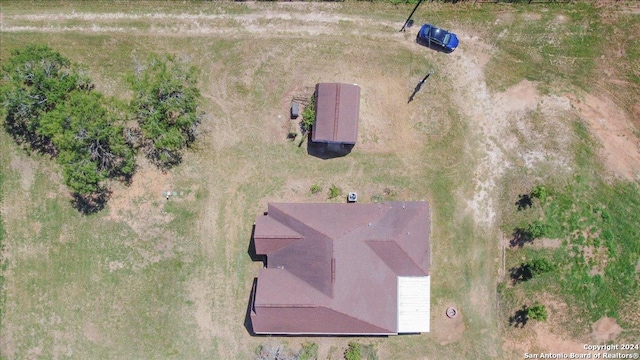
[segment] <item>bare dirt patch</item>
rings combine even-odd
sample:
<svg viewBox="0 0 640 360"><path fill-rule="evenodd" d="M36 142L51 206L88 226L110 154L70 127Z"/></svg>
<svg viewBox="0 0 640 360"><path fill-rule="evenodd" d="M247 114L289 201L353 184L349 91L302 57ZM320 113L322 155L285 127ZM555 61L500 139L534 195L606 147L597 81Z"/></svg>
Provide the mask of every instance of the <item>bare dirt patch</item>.
<svg viewBox="0 0 640 360"><path fill-rule="evenodd" d="M12 152L11 157L11 167L14 171L18 171L20 174L20 182L21 188L25 191L29 191L32 185L34 180L35 172L37 169L37 163L31 159L23 156L19 156Z"/></svg>
<svg viewBox="0 0 640 360"><path fill-rule="evenodd" d="M574 96L568 96L580 117L588 124L589 128L602 145L602 155L606 167L614 174L619 177L630 180L640 180L640 140L634 135L634 130L625 113L609 99L588 94L581 101Z"/></svg>
<svg viewBox="0 0 640 360"><path fill-rule="evenodd" d="M540 97L536 87L536 84L527 80L522 80L522 81L506 90L505 92L496 94L495 98L499 103L504 111L511 112L518 111L531 110L535 108L539 101Z"/></svg>
<svg viewBox="0 0 640 360"><path fill-rule="evenodd" d="M168 221L169 217L162 209L161 204L166 201L170 201L163 197L163 191L173 191L173 183L170 173L164 173L158 170L146 161L142 160L133 177L130 186L119 185L113 188L113 193L108 204L109 218L115 221L127 223L136 232L140 233L147 230L155 224L164 223ZM155 201L155 206L150 202Z"/></svg>
<svg viewBox="0 0 640 360"><path fill-rule="evenodd" d="M538 239L532 243L532 247L538 247L543 248L556 249L560 247L562 243L562 239L561 239L540 238L542 239Z"/></svg>
<svg viewBox="0 0 640 360"><path fill-rule="evenodd" d="M558 25L561 24L565 24L568 20L568 18L564 15L558 15L554 20L554 24Z"/></svg>
<svg viewBox="0 0 640 360"><path fill-rule="evenodd" d="M96 325L90 322L88 322L84 324L83 329L83 333L86 338L90 341L95 344L101 344L102 342L102 337L98 328Z"/></svg>
<svg viewBox="0 0 640 360"><path fill-rule="evenodd" d="M432 332L438 342L443 346L457 341L461 339L466 329L463 311L453 304L449 303L441 306L434 306L431 310L436 312L436 316L431 318L435 319L432 323ZM446 317L446 309L451 306L455 307L458 311L457 315L453 318Z"/></svg>
<svg viewBox="0 0 640 360"><path fill-rule="evenodd" d="M502 24L509 25L513 23L515 19L515 16L513 12L503 12L497 15L497 17L496 22L495 20L494 25Z"/></svg>
<svg viewBox="0 0 640 360"><path fill-rule="evenodd" d="M509 334L504 337L504 342L503 349L519 357L525 352L533 353L537 352L564 353L584 353L583 342L573 338L566 331L567 325L572 320L567 316L569 308L567 304L556 296L546 293L542 293L539 298L546 306L549 316L546 322L529 321L523 328L508 330Z"/></svg>
<svg viewBox="0 0 640 360"><path fill-rule="evenodd" d="M525 20L529 21L533 21L540 20L541 18L541 14L535 13L526 13L522 16Z"/></svg>
<svg viewBox="0 0 640 360"><path fill-rule="evenodd" d="M556 353L562 352L563 353L568 353L572 352L577 353L584 352L584 343L570 338L566 334L562 334L557 328L546 323L537 323L533 325L535 333L535 339L536 337L535 346L538 348L543 349L547 352Z"/></svg>
<svg viewBox="0 0 640 360"><path fill-rule="evenodd" d="M501 93L491 93L487 86L482 66L478 62L476 54L491 53L491 46L475 40L453 54L449 76L455 80L454 87L458 94L456 98L461 111L467 118L478 135L482 154L477 164L475 174L476 189L468 203L477 223L484 226L494 225L496 214L497 182L507 169L516 164L522 164L532 168L540 161L549 161L561 166L568 162L562 155L567 151L549 150L545 147L547 143L544 138L527 148L522 147L519 140L513 133L514 128L526 139L544 137L542 132L531 122L529 112L538 111L542 114L545 123L553 123L560 137L568 130L562 128L563 121L556 121L568 111L568 103L557 96L540 94L535 83L525 80ZM462 70L464 74L458 74Z"/></svg>
<svg viewBox="0 0 640 360"><path fill-rule="evenodd" d="M608 317L603 317L594 323L592 327L593 330L592 335L594 339L604 342L608 341L612 341L616 339L621 333L623 329L617 323L616 319Z"/></svg>

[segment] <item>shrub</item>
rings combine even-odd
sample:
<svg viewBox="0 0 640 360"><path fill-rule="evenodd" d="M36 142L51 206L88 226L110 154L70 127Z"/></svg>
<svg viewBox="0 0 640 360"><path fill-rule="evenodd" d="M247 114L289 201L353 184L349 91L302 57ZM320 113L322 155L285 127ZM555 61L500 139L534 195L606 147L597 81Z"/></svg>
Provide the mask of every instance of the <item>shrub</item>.
<svg viewBox="0 0 640 360"><path fill-rule="evenodd" d="M545 306L536 302L532 306L527 308L527 314L528 318L532 320L545 321L547 320L548 316L547 310Z"/></svg>
<svg viewBox="0 0 640 360"><path fill-rule="evenodd" d="M545 258L537 258L530 261L526 264L530 269L533 276L553 271L556 269L556 265L551 262Z"/></svg>
<svg viewBox="0 0 640 360"><path fill-rule="evenodd" d="M536 220L530 224L529 225L527 229L528 234L533 238L540 238L546 236L550 231L550 225L546 224L540 220Z"/></svg>
<svg viewBox="0 0 640 360"><path fill-rule="evenodd" d="M197 79L197 71L194 67L185 65L176 60L174 56L166 56L162 57L154 55L150 57L146 66L140 73L129 76L128 80L134 92L134 97L130 105L144 137L149 145L147 154L158 166L166 168L178 164L181 160L181 150L195 141L196 133L196 128L200 121L197 108L201 97L199 90L195 86Z"/></svg>
<svg viewBox="0 0 640 360"><path fill-rule="evenodd" d="M531 195L532 197L537 198L543 203L545 202L549 194L549 192L547 188L543 185L538 185L532 190Z"/></svg>
<svg viewBox="0 0 640 360"><path fill-rule="evenodd" d="M305 106L305 107L302 113L301 129L303 134L305 134L309 132L315 121L315 96L312 96L309 104Z"/></svg>
<svg viewBox="0 0 640 360"><path fill-rule="evenodd" d="M313 184L310 189L311 194L316 194L321 192L322 190L322 189L319 185L315 184Z"/></svg>
<svg viewBox="0 0 640 360"><path fill-rule="evenodd" d="M329 190L329 199L333 199L339 196L343 193L341 189L339 188L334 184L332 184Z"/></svg>
<svg viewBox="0 0 640 360"><path fill-rule="evenodd" d="M311 342L307 342L303 344L302 343L302 348L300 352L298 354L298 360L317 360L318 352L318 344Z"/></svg>
<svg viewBox="0 0 640 360"><path fill-rule="evenodd" d="M350 342L344 354L345 360L360 360L362 359L361 348L361 344L353 342Z"/></svg>

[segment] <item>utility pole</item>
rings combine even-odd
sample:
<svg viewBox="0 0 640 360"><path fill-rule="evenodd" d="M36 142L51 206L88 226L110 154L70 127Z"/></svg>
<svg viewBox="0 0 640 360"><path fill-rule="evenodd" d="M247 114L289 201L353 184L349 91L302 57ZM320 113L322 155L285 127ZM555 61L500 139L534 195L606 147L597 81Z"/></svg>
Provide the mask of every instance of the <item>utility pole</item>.
<svg viewBox="0 0 640 360"><path fill-rule="evenodd" d="M401 32L405 31L405 29L411 18L419 6L423 1L424 0L419 0L418 2L403 25L400 31Z"/></svg>

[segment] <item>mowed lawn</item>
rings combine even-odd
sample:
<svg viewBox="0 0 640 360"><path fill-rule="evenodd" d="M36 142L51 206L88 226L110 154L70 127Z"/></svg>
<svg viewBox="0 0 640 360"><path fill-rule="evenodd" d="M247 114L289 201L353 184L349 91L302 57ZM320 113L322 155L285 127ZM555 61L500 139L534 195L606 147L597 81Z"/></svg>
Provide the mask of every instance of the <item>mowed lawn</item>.
<svg viewBox="0 0 640 360"><path fill-rule="evenodd" d="M262 264L252 262L247 252L254 218L266 210L267 202L329 202L327 191L333 183L344 191L357 191L362 202L385 200L429 200L432 207L432 333L421 335L356 339L376 346L382 359L431 359L504 357L499 331L496 286L501 257L498 224L478 221L468 206L476 190L476 169L485 152L474 120L457 106L465 90L450 77L459 70L449 59L473 59L473 52L447 56L414 44L415 28L397 33L411 6L396 7L386 4L275 4L199 3L13 2L3 4L1 60L8 59L11 50L29 43L45 44L87 67L98 91L124 99L130 96L123 78L152 53L170 53L200 69L203 119L200 136L179 166L164 174L139 157L140 166L129 187L114 183L112 196L104 211L85 217L72 208L58 168L49 158L21 150L5 132L0 132L3 237L2 268L4 286L0 299L0 358L100 358L253 359L258 345L277 342L294 348L304 341L318 342L320 358L340 358L350 338L289 338L251 337L244 324L251 285ZM294 96L309 96L316 82L358 83L362 88L360 138L351 155L326 161L307 154L305 142L287 140L289 104ZM500 8L465 9L451 5L431 4L417 16L428 20L427 11L450 28L486 30L486 24L500 17ZM431 69L437 70L412 103L406 103L417 82ZM501 89L518 82L514 77L492 79L489 88ZM443 317L445 308L455 304L461 315L454 324ZM492 71L504 60L492 58L487 68ZM167 201L162 195L168 189L178 194ZM312 196L312 184L324 190ZM512 42L503 39L513 57ZM525 68L517 68L518 74L530 75Z"/></svg>

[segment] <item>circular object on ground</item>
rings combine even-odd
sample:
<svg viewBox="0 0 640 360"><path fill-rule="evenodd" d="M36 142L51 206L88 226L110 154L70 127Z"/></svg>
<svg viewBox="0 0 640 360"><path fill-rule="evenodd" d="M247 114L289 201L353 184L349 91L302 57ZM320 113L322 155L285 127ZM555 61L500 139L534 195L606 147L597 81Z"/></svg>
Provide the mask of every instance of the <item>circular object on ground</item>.
<svg viewBox="0 0 640 360"><path fill-rule="evenodd" d="M458 312L457 313L457 309L453 307L449 307L448 309L447 307L446 313L447 317L452 318L456 317Z"/></svg>

